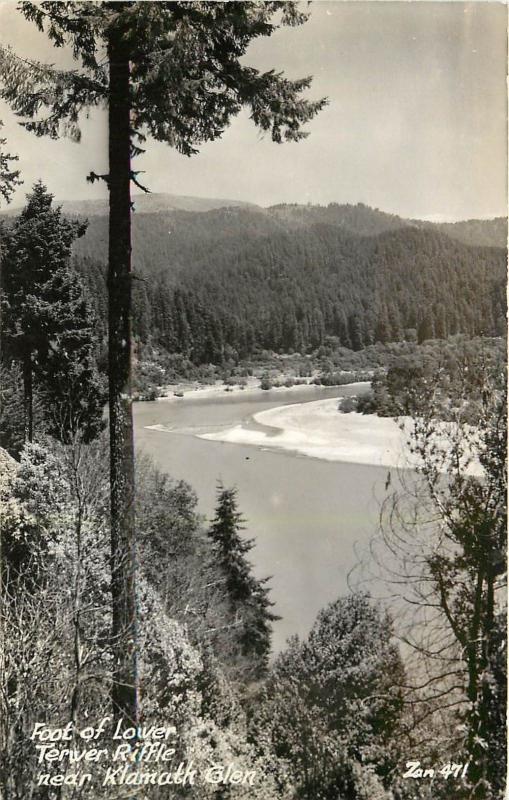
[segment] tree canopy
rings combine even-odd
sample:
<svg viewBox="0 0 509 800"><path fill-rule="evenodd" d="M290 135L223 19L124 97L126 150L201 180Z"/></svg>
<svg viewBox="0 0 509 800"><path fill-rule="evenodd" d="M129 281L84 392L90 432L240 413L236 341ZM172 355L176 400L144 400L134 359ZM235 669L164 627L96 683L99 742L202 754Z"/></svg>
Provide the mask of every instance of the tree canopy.
<svg viewBox="0 0 509 800"><path fill-rule="evenodd" d="M301 25L307 18L295 2L120 2L116 3L68 2L21 2L20 8L25 17L47 34L56 48L70 45L80 70L59 70L47 64L19 58L6 48L0 51L0 73L4 80L2 95L18 115L25 117L24 126L38 135L65 136L80 140L79 116L84 109L108 103L109 82L104 50L110 31L119 30L129 49L131 67L129 91L132 114L133 155L137 153L148 135L169 144L183 154L192 155L201 144L218 138L244 105L248 107L252 120L276 142L297 141L307 135L301 128L325 105L325 100L312 101L301 96L311 83L310 77L292 81L274 70L262 72L241 62L252 39L270 35L281 25Z"/></svg>
<svg viewBox="0 0 509 800"><path fill-rule="evenodd" d="M307 639L292 638L287 649L278 657L270 674L261 704L257 701L253 716L253 724L260 740L268 735L277 755L287 761L296 787L296 796L308 800L334 800L338 797L363 800L388 797L383 789L391 784L399 755L394 743L398 736L402 706L401 693L397 685L403 681L404 667L397 647L393 641L392 621L367 594L357 593L337 600L320 612Z"/></svg>
<svg viewBox="0 0 509 800"><path fill-rule="evenodd" d="M40 181L35 185L25 207L6 237L2 275L4 322L6 355L23 365L25 381L25 400L30 432L32 428L32 382L34 377L45 407L46 429L62 440L67 440L78 433L88 441L101 430L104 396L95 361L97 343L94 334L94 318L78 275L71 269L70 262L72 243L85 231L85 224L63 218L60 208L53 205L53 197Z"/></svg>

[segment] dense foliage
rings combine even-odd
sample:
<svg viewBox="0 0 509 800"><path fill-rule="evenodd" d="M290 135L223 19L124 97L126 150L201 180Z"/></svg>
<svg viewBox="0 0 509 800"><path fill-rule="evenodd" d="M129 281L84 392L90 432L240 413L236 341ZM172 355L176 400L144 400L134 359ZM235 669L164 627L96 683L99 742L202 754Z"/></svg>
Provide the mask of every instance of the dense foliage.
<svg viewBox="0 0 509 800"><path fill-rule="evenodd" d="M147 459L139 459L137 512L140 534L139 547L144 574L157 591L167 613L186 627L190 641L220 663L225 673L238 683L245 684L264 673L271 644L271 623L276 618L269 610L271 605L265 581L256 579L245 555L252 545L239 534L240 516L235 509L234 490L224 489L226 498L218 506L218 515L208 530L196 512L197 497L185 482L172 481L167 475L154 468ZM229 497L231 503L228 514L225 505Z"/></svg>
<svg viewBox="0 0 509 800"><path fill-rule="evenodd" d="M387 352L385 356L385 369L375 372L370 392L358 399L356 406L359 411L386 416L414 415L423 411L428 413L432 402L433 414L441 419L452 419L461 405L463 417L476 425L482 417L482 399L486 389L484 382L488 371L499 375L503 372L506 356L506 338L490 338L455 336L445 341L435 340L418 345L409 343L400 349Z"/></svg>
<svg viewBox="0 0 509 800"><path fill-rule="evenodd" d="M179 377L206 379L202 366L211 363L228 368L264 354L292 352L311 353L325 347L331 352L371 348L373 344L442 338L459 333L494 336L505 331L505 257L504 252L505 222L462 223L463 243L447 225L412 226L406 221L363 206L281 206L263 211L254 207L217 208L204 213L175 210L146 213L142 211L133 215L134 285L134 320L139 368L146 371L143 361L157 361L164 374L141 378L141 385L170 382ZM106 341L107 293L104 261L107 241L106 217L92 206L88 232L74 244L74 265L91 294L98 319L96 330L101 341ZM370 368L381 360L368 358Z"/></svg>
<svg viewBox="0 0 509 800"><path fill-rule="evenodd" d="M134 305L135 333L140 340L189 359L192 363L218 363L252 356L258 349L309 352L323 344L328 336L336 336L340 345L357 351L376 342L442 338L459 333L494 336L505 330L505 251L502 247L468 246L434 227L396 226L367 235L368 225L361 226L362 233L340 222L345 216L310 206L298 224L279 207L265 211L247 208L226 208L203 213L183 212L134 215L135 270ZM96 259L105 236L104 219L93 217L89 236L79 243L75 264L87 281L100 313L105 311L105 280Z"/></svg>
<svg viewBox="0 0 509 800"><path fill-rule="evenodd" d="M356 237L370 237L411 228L442 233L463 244L475 247L496 247L505 249L507 245L507 219L476 220L454 223L428 223L406 219L371 208L361 203L340 205L333 202L327 206L287 204L263 208L251 204L228 200L174 196L166 194L133 195L134 212L132 218L133 263L137 272L173 276L177 275L195 260L202 260L217 246L234 248L242 246L242 235L245 231L249 236L269 237L281 232L304 231L318 225L333 227ZM75 253L81 259L91 259L103 265L107 259L107 207L103 201L73 201L69 199L63 205L65 214L89 219L87 234L75 244Z"/></svg>
<svg viewBox="0 0 509 800"><path fill-rule="evenodd" d="M364 594L355 594L331 604L321 611L307 639L301 642L295 637L275 662L264 690L262 703L255 703L252 722L256 740L268 735L278 756L288 761L298 797L307 800L370 800L390 797L384 792L394 780L393 772L400 756L396 743L402 710L399 686L403 681L404 669L398 650L392 640L392 624L386 614Z"/></svg>
<svg viewBox="0 0 509 800"><path fill-rule="evenodd" d="M60 208L53 206L53 197L39 181L28 198L27 204L6 237L2 262L3 358L8 365L13 360L22 366L25 410L25 432L30 440L33 434L33 404L34 384L45 409L46 429L65 442L78 435L89 441L98 434L102 425L102 409L105 397L96 365L97 342L94 318L79 277L70 265L71 247L76 238L83 234L86 226L62 217Z"/></svg>
<svg viewBox="0 0 509 800"><path fill-rule="evenodd" d="M0 628L2 648L0 737L2 741L2 768L0 772L1 796L13 800L55 800L61 796L61 787L38 786L37 775L41 770L31 733L36 720L63 727L70 721L81 727L96 722L108 713L111 669L108 551L108 481L105 443L61 445L48 439L42 444L26 444L19 463L0 450L0 494L4 550ZM276 791L274 773L283 769L275 757L261 760L248 739L246 715L236 689L221 672L219 651L209 646L204 629L189 636L186 628L202 595L196 583L188 593L189 607L176 614L160 591L162 576L159 562L153 559L152 534L159 519L159 554L178 571L190 566L185 553L177 547L187 538L202 539L203 552L213 555L209 542L194 513L194 497L187 487L167 481L167 489L141 540L141 556L146 566L139 585L138 601L142 626L140 638L141 709L145 724L175 724L179 730L177 759L192 761L198 773L195 786L176 787L173 796L194 798L223 797L224 787L205 782L203 776L212 763L231 764L239 769L254 770L258 780L252 785L238 787L236 798L291 799L291 794ZM78 792L80 798L111 797L111 789L102 786L106 763L93 763L93 782ZM161 483L155 469L145 464L146 481L139 494L140 510L149 506L154 496L151 482ZM224 592L209 596L209 619L223 620ZM47 763L44 772L61 774L62 764ZM160 788L144 790L144 798L160 798Z"/></svg>

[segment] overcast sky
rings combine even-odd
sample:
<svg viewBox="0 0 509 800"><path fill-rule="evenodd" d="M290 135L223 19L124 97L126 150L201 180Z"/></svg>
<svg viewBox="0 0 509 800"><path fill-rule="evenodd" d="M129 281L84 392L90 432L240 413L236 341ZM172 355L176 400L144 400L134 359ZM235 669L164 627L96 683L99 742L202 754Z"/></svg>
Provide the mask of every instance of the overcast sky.
<svg viewBox="0 0 509 800"><path fill-rule="evenodd" d="M159 143L149 142L146 155L137 160L137 168L145 170L144 181L155 192L248 200L264 206L282 202L360 202L405 216L450 219L504 215L507 209L506 44L507 6L493 2L378 2L319 0L311 4L311 19L301 28L280 30L271 38L254 42L245 61L261 69L285 70L289 77L314 76L311 97L328 96L330 105L308 125L309 139L296 144L276 145L258 132L245 113L237 118L220 141L205 145L199 155L187 159ZM20 128L9 109L0 102L0 113L10 150L20 155L19 167L26 182L13 201L19 206L34 180L41 178L59 199L93 199L104 194L104 187L85 183L86 173L106 171L106 135L104 114L97 112L84 122L82 144L37 138ZM46 39L21 18L14 1L0 1L0 40L24 56L61 64L62 54L47 45Z"/></svg>

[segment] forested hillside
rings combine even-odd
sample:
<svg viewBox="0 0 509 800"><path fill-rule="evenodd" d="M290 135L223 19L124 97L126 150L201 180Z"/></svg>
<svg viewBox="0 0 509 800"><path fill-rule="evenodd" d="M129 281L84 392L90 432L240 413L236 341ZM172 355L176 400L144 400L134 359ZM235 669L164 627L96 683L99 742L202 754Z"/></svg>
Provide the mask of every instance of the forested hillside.
<svg viewBox="0 0 509 800"><path fill-rule="evenodd" d="M293 231L297 228L307 228L316 224L327 224L360 236L369 236L409 227L440 231L457 240L469 245L507 247L507 219L502 217L490 220L470 220L452 223L435 223L419 220L410 220L369 207L361 203L318 205L281 204L264 209L258 206L226 199L198 198L159 194L134 196L133 234L133 255L139 268L159 263L166 270L174 269L174 256L187 249L190 236L214 236L214 232L229 236L242 234L244 229L268 233L277 230ZM77 254L92 255L102 261L106 259L105 219L107 211L106 201L64 202L63 207L64 214L86 216L90 223L87 235L77 246Z"/></svg>
<svg viewBox="0 0 509 800"><path fill-rule="evenodd" d="M489 220L470 220L451 223L442 223L435 226L443 232L456 239L470 245L477 245L494 246L507 248L507 218L500 217ZM429 227L431 223L424 223L424 226Z"/></svg>
<svg viewBox="0 0 509 800"><path fill-rule="evenodd" d="M200 213L177 210L151 214L140 213L134 216L135 326L138 337L174 352L181 352L196 363L219 363L226 358L247 357L257 349L304 352L318 347L327 336L335 336L343 346L357 350L374 342L439 338L460 332L470 335L499 335L504 329L505 249L493 246L469 246L443 233L444 226L424 224L420 227L363 206L279 206L269 209L230 207ZM76 246L76 264L87 280L101 316L105 314L105 283L100 263L106 240L106 224L101 215L90 218L89 232ZM499 230L506 222L494 226L485 222L463 223L463 235L500 241Z"/></svg>
<svg viewBox="0 0 509 800"><path fill-rule="evenodd" d="M321 222L338 226L348 231L362 235L375 235L386 231L409 227L440 231L466 244L505 247L507 243L507 219L501 217L488 220L469 220L451 223L433 223L428 221L413 219L404 219L396 215L373 209L361 203L355 205L331 203L327 206L299 205L295 204L274 206L268 210L272 215L293 225L307 225Z"/></svg>
<svg viewBox="0 0 509 800"><path fill-rule="evenodd" d="M133 232L135 316L135 333L140 340L186 356L198 364L246 357L259 349L306 352L320 346L328 335L337 337L340 344L356 351L375 342L439 338L458 333L495 336L505 331L506 219L437 224L411 221L360 204L319 206L280 205L266 209L244 205L227 205L230 201L150 195L136 198ZM101 320L106 320L105 264L107 247L107 221L102 204L74 204L69 205L68 212L87 211L89 222L87 234L74 245L75 265L86 280Z"/></svg>

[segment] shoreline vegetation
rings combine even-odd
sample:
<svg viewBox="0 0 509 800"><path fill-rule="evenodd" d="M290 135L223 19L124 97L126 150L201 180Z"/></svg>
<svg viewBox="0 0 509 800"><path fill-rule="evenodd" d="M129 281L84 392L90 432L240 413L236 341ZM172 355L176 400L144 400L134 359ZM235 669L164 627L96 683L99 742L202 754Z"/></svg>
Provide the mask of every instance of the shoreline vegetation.
<svg viewBox="0 0 509 800"><path fill-rule="evenodd" d="M303 380L289 384L287 376L281 375L279 380L275 380L270 386L262 387L263 378L252 376L245 378L242 383L232 384L226 384L219 380L212 383L205 383L198 381L189 381L170 384L162 387L160 396L155 399L161 402L176 402L214 399L222 399L228 400L235 396L242 396L247 400L256 397L268 396L272 397L274 392L283 397L290 396L295 389L309 391L310 399L315 395L319 395L319 390L323 388L341 388L345 386L359 385L367 388L370 384L371 380L346 382L335 386L325 387L321 384ZM345 372L345 378L349 375Z"/></svg>

